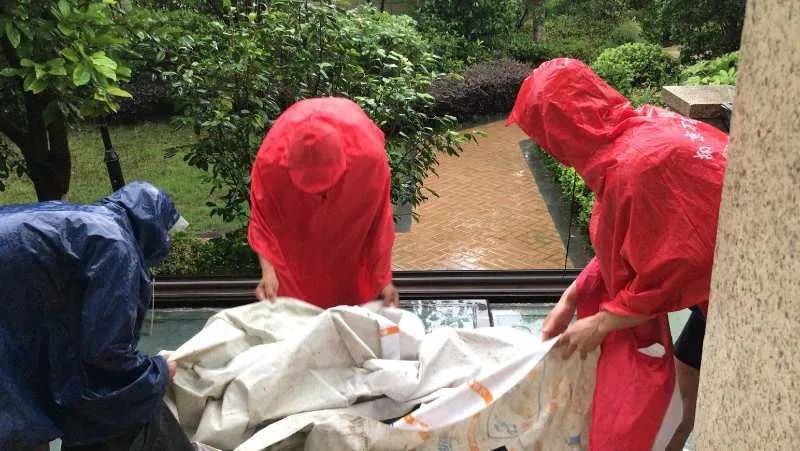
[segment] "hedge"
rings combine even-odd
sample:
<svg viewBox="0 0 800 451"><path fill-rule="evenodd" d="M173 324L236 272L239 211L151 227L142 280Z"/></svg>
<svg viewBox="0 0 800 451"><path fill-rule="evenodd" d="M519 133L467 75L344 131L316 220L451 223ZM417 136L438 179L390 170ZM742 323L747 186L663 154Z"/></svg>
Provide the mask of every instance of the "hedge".
<svg viewBox="0 0 800 451"><path fill-rule="evenodd" d="M435 98L434 110L435 114L456 116L462 122L500 114L507 114L512 108L520 86L522 82L532 70L530 66L508 58L488 61L472 66L457 78L448 78L439 80L433 83L428 92Z"/></svg>

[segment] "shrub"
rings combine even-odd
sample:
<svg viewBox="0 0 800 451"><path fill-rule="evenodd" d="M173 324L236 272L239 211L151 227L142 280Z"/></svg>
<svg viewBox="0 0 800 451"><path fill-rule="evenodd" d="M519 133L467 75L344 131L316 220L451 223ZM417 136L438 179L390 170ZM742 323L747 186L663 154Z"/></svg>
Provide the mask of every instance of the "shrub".
<svg viewBox="0 0 800 451"><path fill-rule="evenodd" d="M133 97L121 100L119 110L109 120L124 123L172 116L175 111L174 102L170 95L169 85L159 75L145 73L137 76L130 82L122 85Z"/></svg>
<svg viewBox="0 0 800 451"><path fill-rule="evenodd" d="M661 87L653 86L646 87L632 88L627 96L634 107L638 107L645 104L654 105L664 107L665 105L661 97Z"/></svg>
<svg viewBox="0 0 800 451"><path fill-rule="evenodd" d="M519 2L515 0L423 0L422 4L416 14L421 23L432 20L446 23L448 29L470 40L489 40L495 36L507 33L515 22L519 13Z"/></svg>
<svg viewBox="0 0 800 451"><path fill-rule="evenodd" d="M681 84L690 85L735 85L739 58L739 52L735 51L714 59L698 62L683 69L680 74L680 78Z"/></svg>
<svg viewBox="0 0 800 451"><path fill-rule="evenodd" d="M524 31L520 32L515 32L500 36L492 42L492 47L498 56L509 58L535 66L537 66L553 57L553 51L546 44L536 41L530 31Z"/></svg>
<svg viewBox="0 0 800 451"><path fill-rule="evenodd" d="M455 72L486 58L489 54L489 50L482 40L476 39L468 39L455 30L450 24L434 16L427 15L422 17L418 23L417 27L429 44L430 51L439 58L435 68L442 72Z"/></svg>
<svg viewBox="0 0 800 451"><path fill-rule="evenodd" d="M242 229L211 240L205 240L185 234L179 234L173 237L170 255L166 260L153 269L153 274L158 277L197 276L222 276L257 277L260 273L260 269L256 254L249 247L246 237L246 229Z"/></svg>
<svg viewBox="0 0 800 451"><path fill-rule="evenodd" d="M610 35L609 44L612 46L618 46L623 44L643 41L643 30L639 22L633 19L629 19L622 22L614 28Z"/></svg>
<svg viewBox="0 0 800 451"><path fill-rule="evenodd" d="M531 70L531 66L509 59L500 59L477 64L466 70L460 77L437 80L428 92L436 99L435 110L438 114L452 115L463 121L471 120L483 116L502 114L507 114L512 108L520 86Z"/></svg>
<svg viewBox="0 0 800 451"><path fill-rule="evenodd" d="M661 8L660 13L670 28L672 37L683 46L681 56L683 61L694 61L711 57L715 57L739 49L744 20L746 0L659 0L653 3Z"/></svg>
<svg viewBox="0 0 800 451"><path fill-rule="evenodd" d="M546 19L543 44L548 49L551 57L569 57L579 59L590 64L607 45L609 34L616 22L610 19L601 19L597 17L569 14L550 16Z"/></svg>
<svg viewBox="0 0 800 451"><path fill-rule="evenodd" d="M593 70L610 84L626 95L630 95L632 88L651 87L660 87L674 76L675 70L675 65L671 58L665 54L659 46L646 43L629 43L603 51L592 65Z"/></svg>

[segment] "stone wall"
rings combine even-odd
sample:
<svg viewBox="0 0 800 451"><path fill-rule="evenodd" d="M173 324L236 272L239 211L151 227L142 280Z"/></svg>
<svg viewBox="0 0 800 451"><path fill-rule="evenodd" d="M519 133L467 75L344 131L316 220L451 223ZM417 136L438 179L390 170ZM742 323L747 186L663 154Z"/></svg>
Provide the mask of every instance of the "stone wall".
<svg viewBox="0 0 800 451"><path fill-rule="evenodd" d="M749 0L747 9L727 171L721 212L713 277L711 303L702 366L696 433L697 450L800 450L800 282L800 93L800 0Z"/></svg>

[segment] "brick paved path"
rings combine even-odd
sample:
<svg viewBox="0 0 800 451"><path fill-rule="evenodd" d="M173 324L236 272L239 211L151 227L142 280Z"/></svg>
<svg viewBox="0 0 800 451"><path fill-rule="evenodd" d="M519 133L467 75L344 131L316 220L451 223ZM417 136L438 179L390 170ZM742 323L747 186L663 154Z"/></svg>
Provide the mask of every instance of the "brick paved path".
<svg viewBox="0 0 800 451"><path fill-rule="evenodd" d="M565 249L518 144L527 137L517 126L505 127L502 120L477 127L489 134L477 144L469 144L460 158L444 157L438 170L439 177L433 176L428 182L428 186L439 194L438 198L432 197L419 208L420 222L413 224L411 232L398 234L394 250L394 267L399 270L462 269L533 269L558 268L563 266Z"/></svg>

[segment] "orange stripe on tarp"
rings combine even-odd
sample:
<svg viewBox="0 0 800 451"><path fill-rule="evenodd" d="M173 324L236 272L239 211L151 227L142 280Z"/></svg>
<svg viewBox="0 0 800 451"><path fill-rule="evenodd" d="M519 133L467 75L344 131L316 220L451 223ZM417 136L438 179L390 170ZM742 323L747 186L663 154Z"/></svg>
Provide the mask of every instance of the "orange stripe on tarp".
<svg viewBox="0 0 800 451"><path fill-rule="evenodd" d="M479 395L481 396L487 405L493 401L493 397L490 391L483 385L476 381L472 381L469 385L470 388Z"/></svg>
<svg viewBox="0 0 800 451"><path fill-rule="evenodd" d="M408 424L412 425L416 423L416 421L414 417L410 414L409 414L404 417L404 421Z"/></svg>
<svg viewBox="0 0 800 451"><path fill-rule="evenodd" d="M393 326L388 327L379 331L379 335L382 337L392 335L399 333L400 333L400 329L397 325L393 325Z"/></svg>

